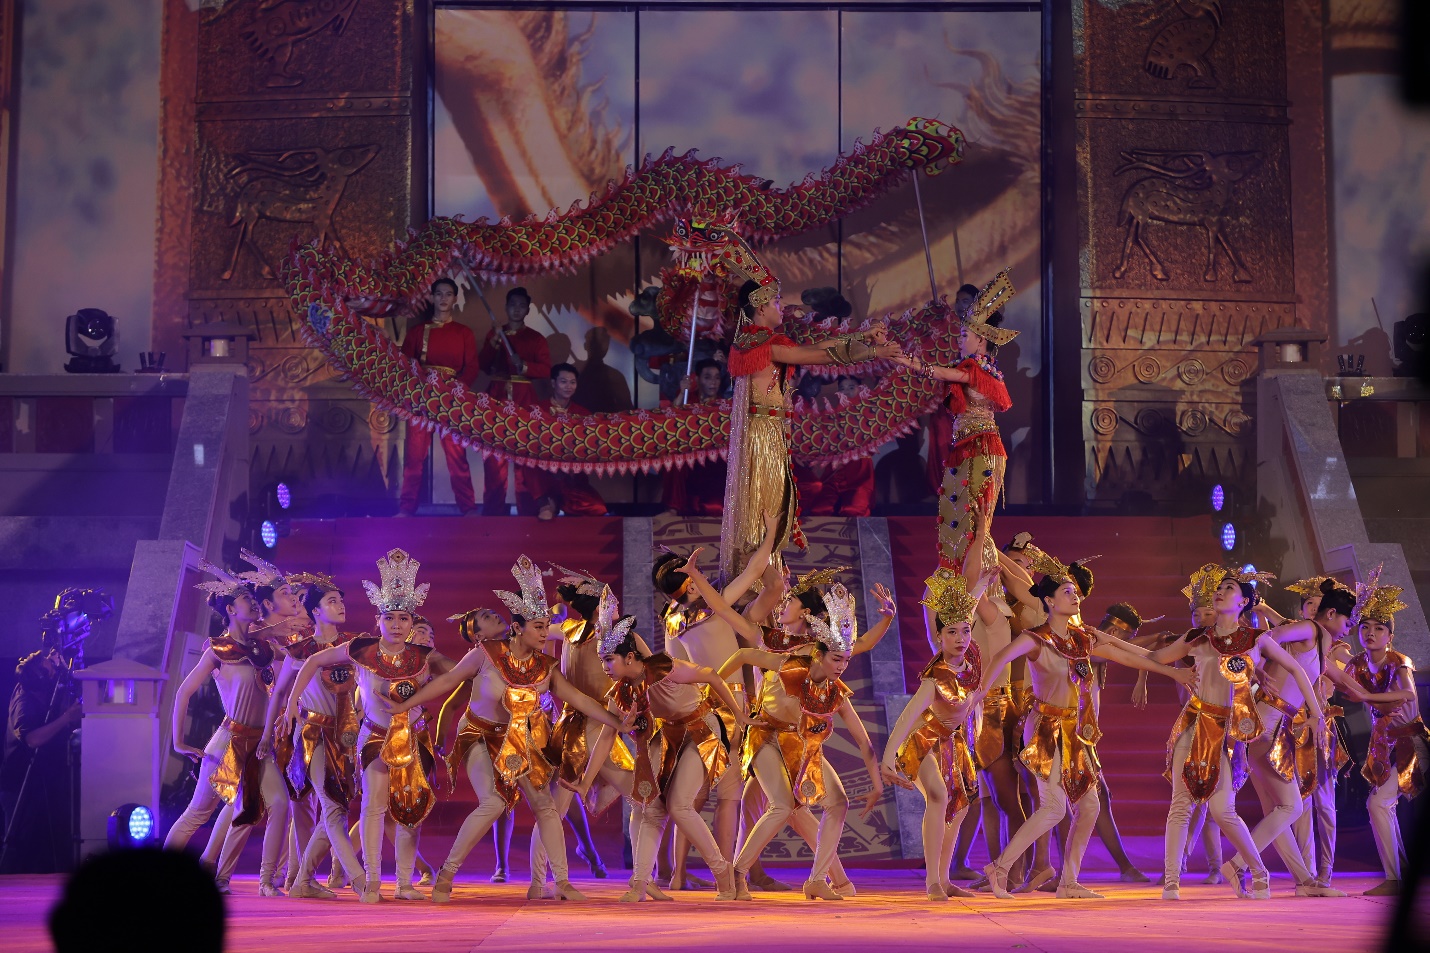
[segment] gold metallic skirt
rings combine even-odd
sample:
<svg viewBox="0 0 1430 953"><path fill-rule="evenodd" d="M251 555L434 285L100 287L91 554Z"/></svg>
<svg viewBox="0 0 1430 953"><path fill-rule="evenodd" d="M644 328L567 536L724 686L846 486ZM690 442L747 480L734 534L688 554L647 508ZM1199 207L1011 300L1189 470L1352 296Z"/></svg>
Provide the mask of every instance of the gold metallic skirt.
<svg viewBox="0 0 1430 953"><path fill-rule="evenodd" d="M1020 714L1009 687L991 689L983 701L983 717L981 726L974 743L974 756L978 769L986 769L994 762L1006 754L1011 756L1018 751L1020 744L1019 730L1021 722Z"/></svg>
<svg viewBox="0 0 1430 953"><path fill-rule="evenodd" d="M425 819L435 804L435 796L430 781L430 775L436 764L430 736L424 729L413 728L407 712L394 715L390 725L385 728L369 720L363 722L368 734L361 747L361 762L364 769L380 758L388 768L389 784L388 814L397 822L408 827L415 827Z"/></svg>
<svg viewBox="0 0 1430 953"><path fill-rule="evenodd" d="M1070 801L1075 803L1096 786L1100 770L1095 747L1101 733L1090 705L1085 706L1080 714L1079 709L1056 706L1035 699L1030 717L1035 718L1032 741L1021 751L1020 758L1026 767L1044 781L1050 781L1054 757L1060 750L1062 757L1060 782Z"/></svg>
<svg viewBox="0 0 1430 953"><path fill-rule="evenodd" d="M727 478L726 507L734 510L734 530L735 566L742 567L764 539L763 513L779 516L779 524L773 553L779 554L794 540L798 546L802 542L798 535L798 499L792 472L785 420L780 416L772 416L765 410L752 405L745 431L745 447L741 459L741 472L731 470Z"/></svg>
<svg viewBox="0 0 1430 953"><path fill-rule="evenodd" d="M354 733L339 726L339 719L304 709L303 722L285 752L280 752L280 761L291 796L295 799L301 798L312 790L311 767L315 754L321 745L326 761L324 792L329 799L345 807L351 800L355 791L353 754L355 738Z"/></svg>
<svg viewBox="0 0 1430 953"><path fill-rule="evenodd" d="M504 745L508 727L506 723L490 722L467 713L460 722L457 734L448 753L444 759L447 770L450 792L455 791L456 777L461 773L470 749L477 744L483 745L494 765ZM516 784L507 782L499 772L494 772L494 783L498 794L509 808L515 804L519 796L519 790Z"/></svg>
<svg viewBox="0 0 1430 953"><path fill-rule="evenodd" d="M550 741L544 754L547 761L556 766L557 776L561 779L574 784L584 776L590 760L590 749L588 729L592 726L587 716L577 708L567 706L553 727ZM634 770L634 757L619 734L614 740L608 759L619 769Z"/></svg>
<svg viewBox="0 0 1430 953"><path fill-rule="evenodd" d="M263 815L264 807L261 792L262 761L255 754L263 729L248 726L226 718L219 726L229 734L228 741L210 777L210 783L214 791L227 803L234 806L233 826L246 826L257 822Z"/></svg>
<svg viewBox="0 0 1430 953"><path fill-rule="evenodd" d="M713 713L710 703L701 703L690 715L680 719L659 719L659 732L663 742L663 750L658 781L660 792L664 796L685 751L693 746L698 753L706 772L706 784L713 785L730 763L729 743L718 717L710 718ZM711 720L716 722L718 729L711 726Z"/></svg>
<svg viewBox="0 0 1430 953"><path fill-rule="evenodd" d="M1391 727L1388 717L1379 717L1374 720L1366 758L1361 771L1363 778L1371 784L1373 790L1384 784L1394 774L1401 794L1412 799L1419 795L1424 787L1423 773L1426 767L1427 745L1430 741L1430 732L1419 717L1404 725Z"/></svg>
<svg viewBox="0 0 1430 953"><path fill-rule="evenodd" d="M1249 706L1249 714L1238 704L1229 707L1213 705L1193 695L1188 700L1173 727L1167 743L1165 777L1171 782L1173 769L1174 749L1184 733L1190 730L1194 733L1190 750L1182 771L1182 777L1194 801L1205 802L1215 791L1220 779L1222 753L1226 754L1232 769L1232 787L1238 791L1246 779L1246 761L1244 741L1262 734L1260 719L1253 704ZM1244 731L1233 731L1232 722L1238 723Z"/></svg>
<svg viewBox="0 0 1430 953"><path fill-rule="evenodd" d="M1295 727L1296 717L1302 713L1262 686L1256 694L1257 703L1266 705L1269 710L1261 719L1271 735L1271 746L1267 755L1268 764L1277 775L1286 781L1296 781L1303 792L1302 797L1307 796L1306 781L1298 777L1297 758L1296 753L1300 744ZM1302 735L1312 734L1302 717ZM1314 776L1309 783L1314 788Z"/></svg>
<svg viewBox="0 0 1430 953"><path fill-rule="evenodd" d="M962 724L951 730L936 718L931 710L926 710L921 717L920 722L901 745L896 756L896 766L909 780L916 780L923 759L933 754L948 792L945 816L945 822L951 822L960 812L978 799L978 784L974 761Z"/></svg>
<svg viewBox="0 0 1430 953"><path fill-rule="evenodd" d="M749 726L746 733L743 751L743 766L748 777L755 755L767 744L777 745L796 804L811 806L821 802L827 793L823 768L822 745L829 732L831 719L828 715L822 718L804 713L799 727L774 721L765 713L761 721Z"/></svg>

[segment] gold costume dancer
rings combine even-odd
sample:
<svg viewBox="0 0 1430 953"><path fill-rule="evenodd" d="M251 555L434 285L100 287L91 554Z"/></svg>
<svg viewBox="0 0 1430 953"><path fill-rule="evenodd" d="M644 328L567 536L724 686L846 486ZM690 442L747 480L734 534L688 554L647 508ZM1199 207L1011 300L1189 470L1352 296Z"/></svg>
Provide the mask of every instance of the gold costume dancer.
<svg viewBox="0 0 1430 953"><path fill-rule="evenodd" d="M770 840L785 827L798 807L819 804L822 810L810 876L803 888L807 899L843 900L825 881L835 856L849 806L843 786L822 748L832 729L833 718L837 713L858 745L872 782L861 816L872 812L884 788L866 730L852 704L848 687L839 679L848 666L855 640L855 598L838 582L822 597L828 611L827 619L813 618L809 621L818 642L812 654L779 654L756 649L741 649L720 667L722 678L748 664L778 674L765 682L758 704L758 716L746 734L742 757L746 772L753 771L768 799L768 808L748 835L735 860L737 899L750 899L746 875Z"/></svg>
<svg viewBox="0 0 1430 953"><path fill-rule="evenodd" d="M1391 647L1394 634L1394 615L1407 606L1398 599L1402 587L1379 585L1381 567L1377 567L1366 583L1357 585L1357 603L1354 609L1362 651L1351 658L1344 673L1332 666L1326 671L1351 700L1365 703L1373 724L1361 775L1371 785L1367 806L1385 880L1365 894L1373 896L1395 896L1401 892L1401 866L1404 853L1396 811L1399 798L1416 799L1425 788L1425 773L1430 764L1430 734L1420 716L1412 661Z"/></svg>
<svg viewBox="0 0 1430 953"><path fill-rule="evenodd" d="M1167 745L1167 775L1173 787L1164 842L1164 899L1180 899L1180 871L1194 803L1207 802L1209 815L1235 847L1252 880L1250 892L1241 881L1242 868L1227 860L1221 871L1240 897L1270 899L1269 877L1250 831L1236 810L1235 793L1243 780L1233 776L1234 749L1260 738L1266 731L1254 696L1255 672L1269 658L1292 674L1305 699L1315 701L1306 673L1275 639L1242 621L1259 599L1252 582L1264 581L1270 575L1208 565L1198 570L1193 579L1193 590L1215 582L1214 606L1218 615L1213 625L1189 631L1170 645L1151 652L1151 659L1168 664L1188 657L1197 675L1196 686L1172 730Z"/></svg>
<svg viewBox="0 0 1430 953"><path fill-rule="evenodd" d="M1033 843L1071 813L1072 820L1057 897L1075 899L1100 897L1077 881L1082 860L1099 812L1097 743L1101 734L1092 702L1093 658L1109 659L1131 667L1158 671L1184 683L1195 681L1195 673L1158 664L1120 640L1090 627L1076 625L1071 621L1079 614L1082 598L1078 585L1064 567L1060 571L1042 576L1030 593L1041 601L1049 621L1023 632L989 662L979 690L984 692L1014 658L1027 657L1034 693L1033 710L1025 721L1021 761L1034 775L1039 791L1037 810L1010 840L1002 854L985 868L993 894L1001 899L1013 899L1006 884L1010 867Z"/></svg>
<svg viewBox="0 0 1430 953"><path fill-rule="evenodd" d="M978 803L978 783L970 739L976 735L977 706L973 703L982 675L979 647L973 639L973 615L998 616L998 609L981 596L998 572L992 566L970 593L963 576L941 570L926 582L929 594L924 603L935 612L940 639L939 650L921 674L919 687L890 731L880 769L885 782L917 788L925 799L922 834L928 900L977 896L949 882L948 872L960 824L969 807Z"/></svg>
<svg viewBox="0 0 1430 953"><path fill-rule="evenodd" d="M732 234L733 246L720 257L732 274L746 279L738 294L739 315L728 367L735 384L730 419L730 439L721 536L721 577L728 581L738 576L765 536L764 514L776 515L779 529L774 551L776 561L791 542L803 550L805 541L799 526L799 503L791 467L787 417L789 407L787 387L797 365L848 365L903 356L900 345L887 343L885 326L878 321L865 331L801 346L776 330L784 320L779 282L742 240Z"/></svg>
<svg viewBox="0 0 1430 953"><path fill-rule="evenodd" d="M522 592L495 592L513 615L509 640L480 642L451 669L393 707L396 712L448 697L462 681L473 680L470 700L447 758L449 777L464 769L480 802L463 823L436 878L432 893L433 903L448 903L460 864L504 811L514 805L518 794L525 797L534 814L556 881L555 898L562 900L585 899L569 882L563 826L548 787L558 768L545 757L552 733L551 717L540 701L546 692L581 711L591 720L619 728L621 724L593 699L576 690L556 669L555 660L542 653L551 612L541 572L525 555L511 568ZM527 899L543 899L543 888L534 882Z"/></svg>

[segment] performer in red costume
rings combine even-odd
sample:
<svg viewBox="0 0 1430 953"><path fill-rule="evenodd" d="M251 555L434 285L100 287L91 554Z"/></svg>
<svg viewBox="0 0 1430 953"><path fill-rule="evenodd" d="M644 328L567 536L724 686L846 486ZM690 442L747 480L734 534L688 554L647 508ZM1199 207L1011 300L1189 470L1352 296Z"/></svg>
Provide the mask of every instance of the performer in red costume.
<svg viewBox="0 0 1430 953"><path fill-rule="evenodd" d="M434 371L445 377L454 377L467 386L474 382L478 373L475 337L471 329L452 320L457 291L456 283L443 277L432 284L431 293L431 312L427 321L410 329L400 347L404 355L417 361L425 370ZM412 516L416 511L422 476L433 438L432 430L409 423L406 430L403 478L398 515ZM465 448L449 435L440 439L447 460L451 483L458 507L464 515L475 509L475 496Z"/></svg>
<svg viewBox="0 0 1430 953"><path fill-rule="evenodd" d="M514 363L495 326L485 340L479 358L479 366L492 377L486 394L501 401L509 401L519 406L539 404L539 399L532 381L547 377L552 372L549 346L544 336L524 325L532 300L525 287L516 287L507 293L505 308L507 319L504 329L505 337L516 357ZM510 515L505 501L508 475L507 462L494 457L484 459L485 480L482 510L484 515ZM518 499L534 492L529 486L528 470L517 467L516 474Z"/></svg>
<svg viewBox="0 0 1430 953"><path fill-rule="evenodd" d="M554 518L559 512L571 516L604 516L608 510L603 499L590 483L585 473L561 473L530 467L518 469L518 515L535 515L544 520ZM591 412L573 401L579 380L579 371L568 362L553 366L550 373L553 391L550 401L539 405L557 415L590 416Z"/></svg>

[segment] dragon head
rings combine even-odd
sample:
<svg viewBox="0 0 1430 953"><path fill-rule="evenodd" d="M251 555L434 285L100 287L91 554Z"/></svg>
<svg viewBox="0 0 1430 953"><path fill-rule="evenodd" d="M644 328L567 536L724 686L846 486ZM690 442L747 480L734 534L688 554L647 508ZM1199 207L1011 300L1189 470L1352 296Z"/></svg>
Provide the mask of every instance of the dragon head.
<svg viewBox="0 0 1430 953"><path fill-rule="evenodd" d="M750 303L758 307L779 295L779 281L756 256L748 244L735 229L735 213L728 211L713 219L677 218L672 233L665 241L676 256L681 270L693 275L713 274L718 278L738 283L752 279L761 286L750 295Z"/></svg>

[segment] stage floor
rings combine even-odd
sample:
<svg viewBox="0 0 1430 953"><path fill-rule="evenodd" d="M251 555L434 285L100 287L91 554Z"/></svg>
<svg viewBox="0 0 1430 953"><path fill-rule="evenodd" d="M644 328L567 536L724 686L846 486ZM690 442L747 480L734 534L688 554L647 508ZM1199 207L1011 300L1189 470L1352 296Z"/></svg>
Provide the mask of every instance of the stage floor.
<svg viewBox="0 0 1430 953"><path fill-rule="evenodd" d="M259 899L254 877L236 878L231 898L228 950L232 953L379 953L453 953L478 950L743 951L768 950L868 953L872 950L1042 951L1049 953L1169 953L1190 947L1220 951L1314 950L1344 953L1378 950L1394 903L1390 898L1296 899L1289 879L1280 874L1273 879L1273 901L1237 901L1226 886L1201 886L1190 877L1180 903L1161 903L1159 888L1111 883L1095 873L1086 882L1107 895L1101 901L1060 901L1047 894L1001 902L991 898L934 904L922 899L922 873L911 870L851 870L860 896L839 903L805 901L797 894L758 894L754 903L713 903L709 893L681 893L673 903L615 904L623 889L623 872L613 869L609 880L575 879L590 903L527 902L524 884L495 886L473 875L461 878L451 905L387 901L375 907L361 905L348 890L336 901ZM61 884L58 877L0 877L0 929L6 953L39 953L50 950L44 920ZM1336 878L1339 888L1356 893L1374 885L1380 878L1354 875ZM151 893L157 917L164 914L163 884L154 884ZM1214 939L1207 931L1218 923L1227 931Z"/></svg>

